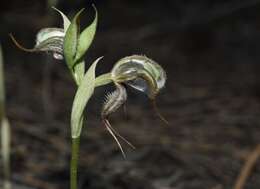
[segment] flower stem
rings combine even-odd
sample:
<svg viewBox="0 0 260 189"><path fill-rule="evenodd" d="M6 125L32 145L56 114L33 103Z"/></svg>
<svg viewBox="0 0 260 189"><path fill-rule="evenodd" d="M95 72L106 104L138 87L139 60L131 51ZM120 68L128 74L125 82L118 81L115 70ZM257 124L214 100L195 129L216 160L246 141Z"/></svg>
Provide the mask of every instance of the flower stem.
<svg viewBox="0 0 260 189"><path fill-rule="evenodd" d="M77 189L77 179L78 165L79 151L80 141L80 137L76 137L78 138L72 138L72 149L71 156L70 173L70 189Z"/></svg>

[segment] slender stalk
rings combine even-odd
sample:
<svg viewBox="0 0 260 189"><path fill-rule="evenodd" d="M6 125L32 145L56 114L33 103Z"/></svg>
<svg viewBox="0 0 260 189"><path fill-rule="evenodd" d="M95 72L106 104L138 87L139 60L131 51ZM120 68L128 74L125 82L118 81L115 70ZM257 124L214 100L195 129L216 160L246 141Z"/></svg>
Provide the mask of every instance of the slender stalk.
<svg viewBox="0 0 260 189"><path fill-rule="evenodd" d="M77 189L77 181L78 177L77 179L78 165L79 153L80 141L80 137L76 138L72 138L72 149L71 156L70 173L70 189Z"/></svg>
<svg viewBox="0 0 260 189"><path fill-rule="evenodd" d="M11 176L10 159L10 148L11 150L10 143L10 126L7 118L3 118L1 122L1 141L2 151L3 169L3 177L4 175L3 184L3 189L10 189L11 187Z"/></svg>
<svg viewBox="0 0 260 189"><path fill-rule="evenodd" d="M104 85L108 84L112 82L111 75L111 73L105 73L107 74L103 74L95 78L95 87L103 86Z"/></svg>
<svg viewBox="0 0 260 189"><path fill-rule="evenodd" d="M3 183L3 189L10 189L11 187L11 177L10 158L11 145L10 142L11 138L9 121L6 117L5 106L5 94L4 75L4 63L1 45L0 46L0 113L1 137L0 135L1 143L2 162L3 164L3 178L4 176Z"/></svg>

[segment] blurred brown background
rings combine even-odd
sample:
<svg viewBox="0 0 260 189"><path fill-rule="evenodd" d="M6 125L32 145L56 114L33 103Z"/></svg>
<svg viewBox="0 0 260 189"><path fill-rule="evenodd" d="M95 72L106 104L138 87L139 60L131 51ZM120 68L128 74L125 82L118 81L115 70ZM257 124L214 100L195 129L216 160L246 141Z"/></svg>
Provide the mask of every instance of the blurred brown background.
<svg viewBox="0 0 260 189"><path fill-rule="evenodd" d="M58 0L55 6L71 17L81 8L87 8L81 18L82 28L90 23L94 15L94 11L90 4L95 3L99 13L99 24L95 40L87 54L86 61L90 63L100 56L105 56L98 66L98 73L108 72L117 60L125 56L135 54L144 54L160 63L166 69L168 78L166 87L158 97L158 106L171 125L167 127L157 118L145 96L129 88L129 99L127 105L127 117L122 110L117 112L111 117L111 123L117 130L138 148L133 151L126 146L127 160L123 159L114 141L104 128L100 120L100 111L105 93L114 89L112 85L97 89L87 108L87 120L82 137L80 167L80 188L99 189L228 189L233 187L243 165L250 153L260 141L260 53L260 1L254 0L243 1L233 0L226 1L136 0L99 0L93 1L73 0ZM8 116L12 125L13 136L12 141L12 178L17 188L37 188L41 189L68 188L70 148L70 110L76 88L63 61L56 61L49 55L43 53L31 54L21 51L15 47L8 36L8 33L13 33L17 40L27 47L33 47L37 31L44 27L63 25L60 16L50 8L56 1L34 0L21 1L15 0L1 2L0 15L0 38L3 48L5 59ZM254 167L246 183L245 189L258 189L260 185L260 161Z"/></svg>

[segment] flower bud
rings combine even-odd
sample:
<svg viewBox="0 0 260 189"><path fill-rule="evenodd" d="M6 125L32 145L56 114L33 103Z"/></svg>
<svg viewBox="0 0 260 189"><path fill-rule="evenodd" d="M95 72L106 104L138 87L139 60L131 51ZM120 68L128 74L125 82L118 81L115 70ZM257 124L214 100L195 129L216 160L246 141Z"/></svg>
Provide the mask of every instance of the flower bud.
<svg viewBox="0 0 260 189"><path fill-rule="evenodd" d="M24 47L18 43L14 37L10 34L11 39L12 39L16 46L22 50L29 52L38 52L40 51L51 52L53 53L53 57L56 59L62 60L63 58L63 43L65 34L63 29L59 28L44 28L39 31L36 36L36 43L34 47L35 48L29 49Z"/></svg>

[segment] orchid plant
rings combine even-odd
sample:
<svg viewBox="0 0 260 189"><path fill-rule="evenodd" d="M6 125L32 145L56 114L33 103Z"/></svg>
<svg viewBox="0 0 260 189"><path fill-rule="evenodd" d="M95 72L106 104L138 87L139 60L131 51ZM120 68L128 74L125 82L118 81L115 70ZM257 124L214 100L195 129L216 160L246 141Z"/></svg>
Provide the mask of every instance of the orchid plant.
<svg viewBox="0 0 260 189"><path fill-rule="evenodd" d="M36 37L36 46L32 49L28 49L19 44L11 34L10 36L16 46L25 51L32 52L38 52L43 51L52 53L54 58L60 60L64 59L71 74L78 88L73 102L71 114L71 133L72 143L70 189L77 189L77 168L79 152L80 137L83 125L86 120L84 113L84 111L89 100L93 94L95 88L101 86L113 83L116 89L111 93L107 94L101 113L101 117L106 129L113 137L117 143L124 157L126 156L118 139L119 138L123 140L133 148L135 147L118 133L110 124L108 119L109 115L121 107L127 101L127 95L126 86L129 86L143 93L147 94L148 98L152 101L156 111L161 119L167 123L167 122L159 113L156 107L155 99L160 90L165 86L166 78L166 74L163 68L157 63L148 57L141 55L134 55L123 58L116 62L110 72L97 76L95 74L96 65L103 58L101 57L95 60L88 69L89 70L85 71L86 64L84 60L84 57L94 38L96 31L98 19L98 14L96 8L93 6L95 10L95 17L92 23L81 32L79 28L79 18L84 9L80 10L71 21L59 9L53 8L63 17L63 28L45 28L39 31Z"/></svg>

